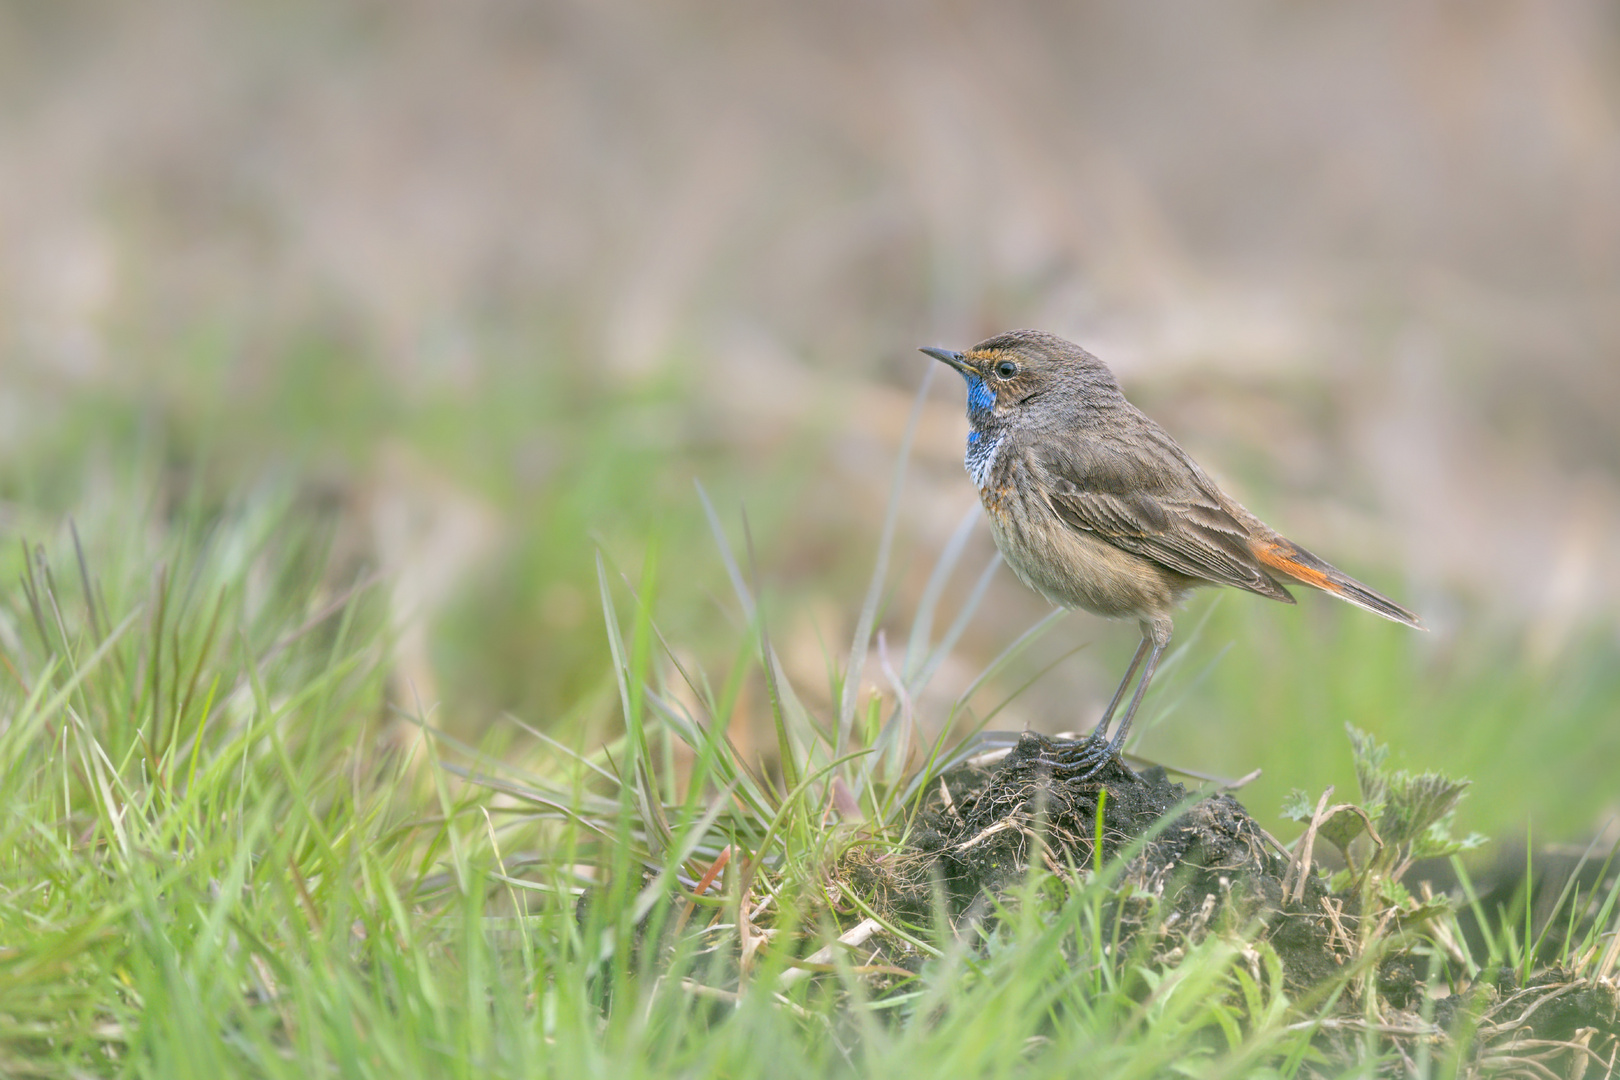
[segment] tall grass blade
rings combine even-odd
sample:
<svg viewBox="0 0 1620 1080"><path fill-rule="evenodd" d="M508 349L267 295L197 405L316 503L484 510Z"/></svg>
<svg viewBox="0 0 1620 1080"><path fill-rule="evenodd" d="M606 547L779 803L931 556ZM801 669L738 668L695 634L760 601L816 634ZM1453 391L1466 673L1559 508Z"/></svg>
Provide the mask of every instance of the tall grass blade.
<svg viewBox="0 0 1620 1080"><path fill-rule="evenodd" d="M640 696L637 685L643 672L632 668L635 657L625 649L603 557L598 551L597 562L599 594L626 727L627 767L628 777L624 777L625 770L620 770L621 778L627 780L624 790L631 793L636 810L643 823L650 841L656 844L654 855L661 855L672 838L658 806L656 789L646 780L646 762L649 756L643 727Z"/></svg>
<svg viewBox="0 0 1620 1080"><path fill-rule="evenodd" d="M760 643L761 661L777 743L779 766L782 770L784 793L797 788L801 774L798 749L789 733L782 689L786 682L780 675L770 640L766 618L762 606L755 606L754 619ZM750 571L755 583L755 594L759 595L757 561L751 532L746 513L743 514L743 525L749 558Z"/></svg>
<svg viewBox="0 0 1620 1080"><path fill-rule="evenodd" d="M972 617L977 611L1002 561L999 551L990 558L946 633L936 645L910 681L914 695L929 682L940 666L953 650L971 622Z"/></svg>
<svg viewBox="0 0 1620 1080"><path fill-rule="evenodd" d="M910 412L893 469L890 489L871 579L856 624L843 679L833 754L840 757L848 745L859 695L861 674L864 669L879 606L885 585L906 471L915 434L935 372L932 366L925 371Z"/></svg>
<svg viewBox="0 0 1620 1080"><path fill-rule="evenodd" d="M953 531L936 562L917 604L910 631L902 670L908 678L914 674L929 650L932 627L935 611L952 574L960 561L974 527L982 515L982 506L976 501Z"/></svg>

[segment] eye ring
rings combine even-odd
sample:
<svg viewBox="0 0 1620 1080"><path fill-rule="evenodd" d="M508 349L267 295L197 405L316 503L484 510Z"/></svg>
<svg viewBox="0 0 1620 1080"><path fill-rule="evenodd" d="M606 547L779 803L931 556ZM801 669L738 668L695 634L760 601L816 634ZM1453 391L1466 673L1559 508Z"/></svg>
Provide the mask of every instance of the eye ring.
<svg viewBox="0 0 1620 1080"><path fill-rule="evenodd" d="M1010 379L1017 375L1019 369L1017 364L1010 360L1004 360L996 365L995 370L996 375L1003 379Z"/></svg>

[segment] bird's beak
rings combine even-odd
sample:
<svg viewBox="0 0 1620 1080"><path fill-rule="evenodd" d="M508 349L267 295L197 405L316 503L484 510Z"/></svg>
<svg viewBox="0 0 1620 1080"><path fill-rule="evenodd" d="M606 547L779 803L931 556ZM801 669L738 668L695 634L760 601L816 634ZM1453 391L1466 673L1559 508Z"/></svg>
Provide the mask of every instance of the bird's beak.
<svg viewBox="0 0 1620 1080"><path fill-rule="evenodd" d="M963 360L963 353L934 347L922 347L919 351L956 369L964 374L970 375L975 374L974 369Z"/></svg>

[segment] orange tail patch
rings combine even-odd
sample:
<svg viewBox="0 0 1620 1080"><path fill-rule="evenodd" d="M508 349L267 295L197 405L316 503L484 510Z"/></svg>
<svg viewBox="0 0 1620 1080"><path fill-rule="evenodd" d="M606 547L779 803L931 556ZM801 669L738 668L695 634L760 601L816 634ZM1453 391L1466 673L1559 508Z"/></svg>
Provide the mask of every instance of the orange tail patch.
<svg viewBox="0 0 1620 1080"><path fill-rule="evenodd" d="M1323 590L1357 606L1396 622L1419 629L1424 629L1416 615L1371 588L1352 578L1285 538L1251 540L1250 548L1256 559L1269 569L1291 579Z"/></svg>
<svg viewBox="0 0 1620 1080"><path fill-rule="evenodd" d="M1274 541L1263 540L1251 542L1251 549L1258 560L1266 566L1290 578L1327 591L1337 593L1342 591L1329 576L1331 567L1286 540Z"/></svg>

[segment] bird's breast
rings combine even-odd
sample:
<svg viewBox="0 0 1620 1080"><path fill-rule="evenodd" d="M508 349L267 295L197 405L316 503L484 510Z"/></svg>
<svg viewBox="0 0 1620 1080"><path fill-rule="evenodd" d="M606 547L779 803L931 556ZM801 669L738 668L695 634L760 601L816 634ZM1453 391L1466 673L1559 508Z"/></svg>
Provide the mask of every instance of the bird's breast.
<svg viewBox="0 0 1620 1080"><path fill-rule="evenodd" d="M1141 556L1125 551L1094 532L1071 527L1055 513L1043 490L1043 478L1018 452L1002 452L1000 462L992 461L980 491L998 548L1018 578L1057 605L1081 608L1104 616L1141 618L1169 613L1180 593L1195 583Z"/></svg>

